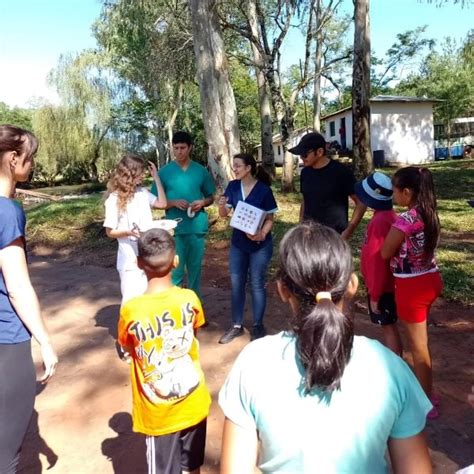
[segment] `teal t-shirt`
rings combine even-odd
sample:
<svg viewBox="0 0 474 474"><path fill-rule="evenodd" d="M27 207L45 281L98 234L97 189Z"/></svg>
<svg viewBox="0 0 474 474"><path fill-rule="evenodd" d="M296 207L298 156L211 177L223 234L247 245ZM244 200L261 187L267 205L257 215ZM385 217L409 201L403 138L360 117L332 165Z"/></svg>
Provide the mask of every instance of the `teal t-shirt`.
<svg viewBox="0 0 474 474"><path fill-rule="evenodd" d="M190 203L194 201L212 196L216 190L214 182L208 171L201 165L191 160L188 168L184 171L174 160L159 170L159 176L162 182L166 196L168 200L184 199ZM171 219L181 218L182 220L175 230L175 234L205 234L208 230L208 219L206 211L203 209L197 213L193 218L189 218L186 211L183 211L177 208L171 208L166 211L166 218ZM157 190L154 183L151 190L153 194L157 195Z"/></svg>
<svg viewBox="0 0 474 474"><path fill-rule="evenodd" d="M351 358L341 379L341 388L328 397L316 389L305 395L303 387L303 370L297 354L295 336L287 331L250 343L239 355L219 395L219 403L226 417L241 427L257 430L261 448L258 467L263 472L308 473L388 473L385 455L389 438L407 438L420 433L424 428L427 414L432 406L415 377L405 362L378 342L364 337L355 336Z"/></svg>

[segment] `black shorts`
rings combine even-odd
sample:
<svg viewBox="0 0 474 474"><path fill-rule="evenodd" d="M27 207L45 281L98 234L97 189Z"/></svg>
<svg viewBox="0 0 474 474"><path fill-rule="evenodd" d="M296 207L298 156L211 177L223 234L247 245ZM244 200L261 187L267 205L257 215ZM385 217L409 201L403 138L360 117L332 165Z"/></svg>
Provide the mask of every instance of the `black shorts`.
<svg viewBox="0 0 474 474"><path fill-rule="evenodd" d="M371 311L370 304L370 295L368 295L368 313L372 322L375 324L382 325L382 326L389 325L396 323L398 318L397 315L394 293L383 293L379 300L379 308L380 314L377 314Z"/></svg>
<svg viewBox="0 0 474 474"><path fill-rule="evenodd" d="M207 418L196 425L174 433L158 436L146 436L148 474L180 474L184 471L192 471L202 466L204 462L205 442L206 436Z"/></svg>

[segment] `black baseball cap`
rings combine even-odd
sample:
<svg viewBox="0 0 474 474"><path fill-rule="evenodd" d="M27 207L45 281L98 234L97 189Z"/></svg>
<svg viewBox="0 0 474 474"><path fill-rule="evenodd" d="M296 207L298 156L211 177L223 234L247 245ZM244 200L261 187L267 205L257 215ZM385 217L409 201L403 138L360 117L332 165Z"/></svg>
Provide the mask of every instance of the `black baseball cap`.
<svg viewBox="0 0 474 474"><path fill-rule="evenodd" d="M326 152L326 141L324 137L320 133L316 132L310 132L303 136L297 146L294 147L288 150L291 153L295 155L303 155L312 150L316 150L322 147Z"/></svg>

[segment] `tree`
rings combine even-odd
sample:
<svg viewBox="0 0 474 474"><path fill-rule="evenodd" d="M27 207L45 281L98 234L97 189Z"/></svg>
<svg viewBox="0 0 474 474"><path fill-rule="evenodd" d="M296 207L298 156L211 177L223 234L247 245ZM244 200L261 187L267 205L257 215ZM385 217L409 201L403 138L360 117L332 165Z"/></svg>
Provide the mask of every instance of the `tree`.
<svg viewBox="0 0 474 474"><path fill-rule="evenodd" d="M33 129L32 128L31 118L32 114L31 110L26 109L17 107L10 108L6 103L0 101L0 124L8 124L12 125L29 130Z"/></svg>
<svg viewBox="0 0 474 474"><path fill-rule="evenodd" d="M105 3L100 16L94 27L95 35L100 46L111 58L111 66L114 71L127 85L129 97L122 105L121 113L132 121L123 125L130 130L134 128L141 129L141 134L148 133L154 140L160 165L164 165L169 157L172 135L178 116L187 84L193 81L195 72L190 21L185 0L171 2L164 0L144 0L138 1L118 0Z"/></svg>
<svg viewBox="0 0 474 474"><path fill-rule="evenodd" d="M390 88L390 84L394 81L400 80L402 73L409 66L411 61L420 56L427 49L432 50L435 43L433 39L422 38L422 34L426 31L427 25L395 35L398 39L388 50L385 56L384 60L379 60L372 54L371 61L373 66L377 66L382 70L378 73L372 69L371 78L372 82L371 87L372 91L372 95L376 95L387 92Z"/></svg>
<svg viewBox="0 0 474 474"><path fill-rule="evenodd" d="M63 105L68 109L67 114L74 118L75 122L87 127L89 131L87 145L88 151L85 163L90 179L98 180L98 163L101 153L101 148L107 135L113 126L115 120L113 112L112 98L114 94L113 84L109 76L104 73L108 58L93 50L86 50L75 57L67 56L61 56L57 68L51 72L49 78L50 82L56 86Z"/></svg>
<svg viewBox="0 0 474 474"><path fill-rule="evenodd" d="M370 38L369 15L369 0L354 0L354 19L355 19L352 97L353 139L353 164L354 172L357 178L361 179L369 174L373 169L373 164L370 137Z"/></svg>
<svg viewBox="0 0 474 474"><path fill-rule="evenodd" d="M335 89L339 91L340 87L334 77L334 73L339 73L341 68L345 68L352 55L352 49L348 47L344 44L344 36L347 31L352 19L346 16L338 18L336 13L341 1L329 0L325 6L322 0L316 0L314 7L314 29L313 36L315 41L314 62L313 110L313 129L319 131L321 128L320 118L321 112L321 83L323 78L330 82Z"/></svg>
<svg viewBox="0 0 474 474"><path fill-rule="evenodd" d="M462 45L458 46L454 40L447 38L442 45L442 52L431 51L422 63L419 73L413 74L399 84L397 89L402 93L418 96L423 96L442 100L441 104L436 107L434 114L435 121L444 125L448 144L448 150L450 150L452 120L459 117L471 116L474 112L474 85L472 79L474 71L473 34L471 31Z"/></svg>
<svg viewBox="0 0 474 474"><path fill-rule="evenodd" d="M200 90L201 104L208 149L208 164L218 187L224 189L228 181L233 175L231 164L232 157L240 151L240 140L237 113L233 91L230 81L228 63L224 47L218 16L216 10L217 6L215 0L187 0L191 16L194 49L196 58L197 76Z"/></svg>

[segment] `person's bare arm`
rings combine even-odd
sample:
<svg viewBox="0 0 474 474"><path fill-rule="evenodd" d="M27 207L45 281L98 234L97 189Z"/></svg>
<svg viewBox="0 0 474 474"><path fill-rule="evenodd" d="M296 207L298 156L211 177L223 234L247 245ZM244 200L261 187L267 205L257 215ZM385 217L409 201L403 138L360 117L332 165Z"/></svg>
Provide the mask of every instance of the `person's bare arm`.
<svg viewBox="0 0 474 474"><path fill-rule="evenodd" d="M401 439L390 438L388 444L391 462L394 474L432 474L432 467L425 437L423 433L407 438Z"/></svg>
<svg viewBox="0 0 474 474"><path fill-rule="evenodd" d="M255 234L254 235L248 234L246 234L249 239L255 241L264 241L267 236L270 232L272 228L274 220L274 213L269 213L271 214L267 214L266 218L263 224L261 229Z"/></svg>
<svg viewBox="0 0 474 474"><path fill-rule="evenodd" d="M392 257L396 254L403 242L405 238L405 234L400 230L392 227L386 237L380 253L383 259L388 259Z"/></svg>
<svg viewBox="0 0 474 474"><path fill-rule="evenodd" d="M224 424L221 454L220 472L223 474L253 474L256 466L258 450L258 439L256 430L243 428L237 425L226 417Z"/></svg>
<svg viewBox="0 0 474 474"><path fill-rule="evenodd" d="M153 177L157 190L158 195L156 200L153 203L153 208L158 209L166 209L167 205L167 201L165 192L161 181L158 174L157 168L153 162L149 162L149 169L152 177Z"/></svg>
<svg viewBox="0 0 474 474"><path fill-rule="evenodd" d="M26 261L22 238L18 238L9 245L0 251L0 265L10 301L17 314L39 344L45 369L45 372L40 381L45 383L51 378L55 371L58 360L57 356L51 343L50 338L41 315L39 302L37 296L30 279Z"/></svg>
<svg viewBox="0 0 474 474"><path fill-rule="evenodd" d="M196 200L189 204L190 205L193 212L197 212L202 209L209 206L210 205L214 202L214 196L210 196L202 199Z"/></svg>
<svg viewBox="0 0 474 474"><path fill-rule="evenodd" d="M355 204L355 207L351 217L351 219L346 229L342 232L341 237L345 239L345 240L349 240L352 236L358 225L362 219L366 211L367 208L354 193L350 197Z"/></svg>
<svg viewBox="0 0 474 474"><path fill-rule="evenodd" d="M138 229L134 231L135 230L121 230L113 229L106 227L106 235L110 238L115 239L131 237L140 237L140 235Z"/></svg>
<svg viewBox="0 0 474 474"><path fill-rule="evenodd" d="M304 218L304 199L301 203L300 208L299 219L299 223L302 223Z"/></svg>

